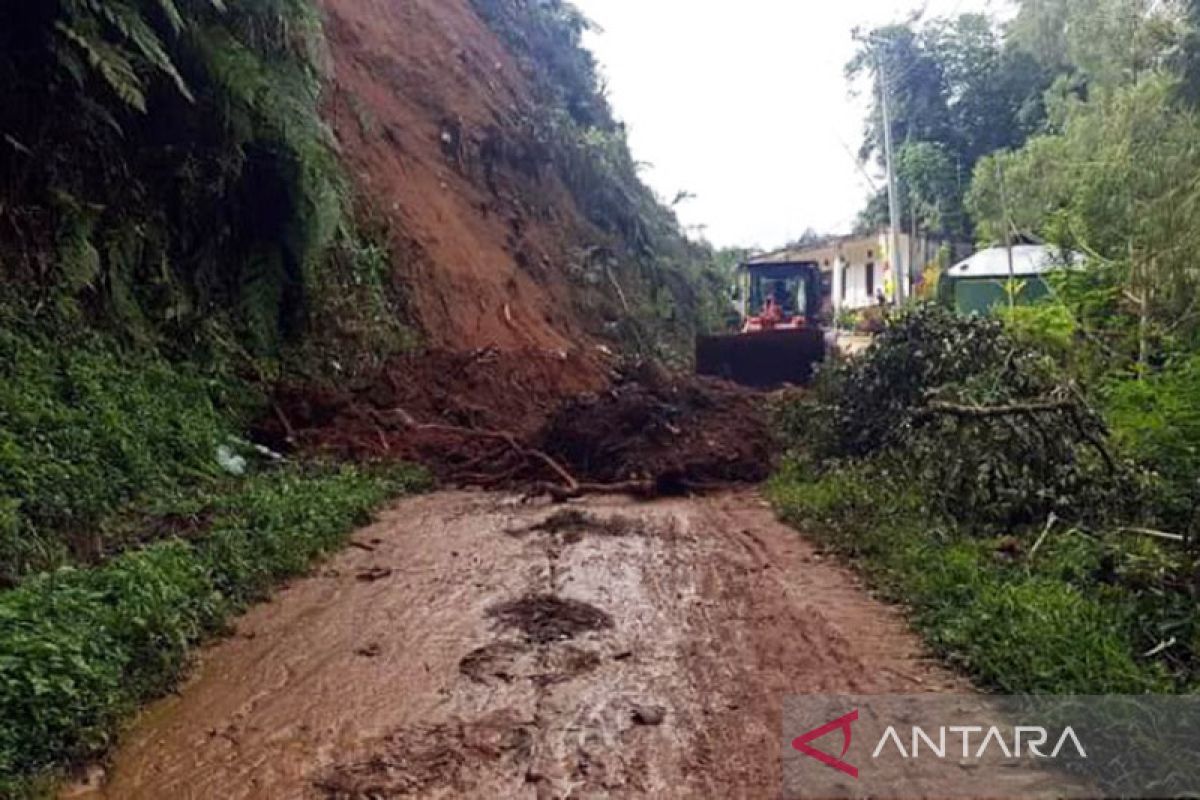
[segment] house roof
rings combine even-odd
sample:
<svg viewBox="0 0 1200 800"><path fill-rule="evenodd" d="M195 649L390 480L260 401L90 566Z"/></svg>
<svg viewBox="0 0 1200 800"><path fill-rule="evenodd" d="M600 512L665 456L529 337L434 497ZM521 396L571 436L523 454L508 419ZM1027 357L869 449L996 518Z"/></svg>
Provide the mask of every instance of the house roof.
<svg viewBox="0 0 1200 800"><path fill-rule="evenodd" d="M876 234L833 236L812 242L802 246L785 248L767 253L748 259L743 265L749 267L776 264L801 263L820 261L826 252L850 242L877 243L880 235Z"/></svg>
<svg viewBox="0 0 1200 800"><path fill-rule="evenodd" d="M950 268L947 275L954 278L1007 278L1010 274L1007 247L993 247L979 252ZM1017 245L1012 248L1012 274L1025 277L1043 274L1054 269L1064 267L1065 260L1061 250L1045 245ZM1073 263L1077 264L1083 260L1081 254L1073 253L1067 257Z"/></svg>

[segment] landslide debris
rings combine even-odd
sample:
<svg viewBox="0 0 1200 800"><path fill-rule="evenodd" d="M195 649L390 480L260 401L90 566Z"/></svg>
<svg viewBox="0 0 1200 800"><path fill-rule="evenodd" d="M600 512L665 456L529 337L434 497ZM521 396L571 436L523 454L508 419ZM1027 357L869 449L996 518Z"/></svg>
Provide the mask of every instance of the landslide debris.
<svg viewBox="0 0 1200 800"><path fill-rule="evenodd" d="M665 494L717 484L761 482L769 476L775 447L761 395L727 383L704 378L667 376L652 370L645 370L619 381L605 392L569 399L538 434L535 445L578 475L602 484L642 480L651 481L657 492Z"/></svg>
<svg viewBox="0 0 1200 800"><path fill-rule="evenodd" d="M643 367L619 373L608 387L596 389L594 365L581 363L582 356L543 351L505 352L486 350L467 353L434 352L397 359L373 380L341 389L285 385L278 391L271 415L259 425L258 437L272 447L363 460L410 460L426 465L443 483L547 492L561 499L594 491L624 491L649 495L670 494L731 484L760 482L768 476L776 448L761 394L713 379L678 376Z"/></svg>

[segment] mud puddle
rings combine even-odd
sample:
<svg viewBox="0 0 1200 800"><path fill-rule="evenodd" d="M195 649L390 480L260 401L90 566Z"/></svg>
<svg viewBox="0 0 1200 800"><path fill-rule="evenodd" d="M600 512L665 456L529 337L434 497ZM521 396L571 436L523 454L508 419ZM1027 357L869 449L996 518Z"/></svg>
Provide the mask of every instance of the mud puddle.
<svg viewBox="0 0 1200 800"><path fill-rule="evenodd" d="M234 635L204 651L193 678L179 693L150 707L133 726L97 787L75 786L68 795L92 798L422 798L779 797L781 703L788 693L894 693L964 689L962 683L928 662L894 611L870 599L851 574L824 560L794 532L778 524L754 493L642 503L615 498L598 499L564 510L525 506L502 494L444 493L404 501L354 538L359 543L239 620Z"/></svg>

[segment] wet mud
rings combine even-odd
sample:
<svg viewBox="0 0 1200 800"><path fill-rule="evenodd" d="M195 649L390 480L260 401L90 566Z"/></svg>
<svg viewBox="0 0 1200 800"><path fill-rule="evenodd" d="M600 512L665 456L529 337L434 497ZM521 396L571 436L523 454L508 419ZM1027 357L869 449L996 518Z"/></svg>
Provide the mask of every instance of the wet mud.
<svg viewBox="0 0 1200 800"><path fill-rule="evenodd" d="M645 502L599 497L566 509L527 505L506 494L438 493L403 501L354 538L357 543L239 620L232 636L204 650L190 682L140 715L95 786L73 786L63 796L98 798L425 798L778 797L781 790L782 698L791 693L895 693L966 690L962 682L928 660L896 611L872 599L853 576L775 520L757 494L747 492Z"/></svg>

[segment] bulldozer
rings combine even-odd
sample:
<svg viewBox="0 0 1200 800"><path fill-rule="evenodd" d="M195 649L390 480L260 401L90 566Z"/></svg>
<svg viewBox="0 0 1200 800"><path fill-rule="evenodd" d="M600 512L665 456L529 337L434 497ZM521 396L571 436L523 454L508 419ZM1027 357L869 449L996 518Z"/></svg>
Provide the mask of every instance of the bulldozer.
<svg viewBox="0 0 1200 800"><path fill-rule="evenodd" d="M696 344L696 370L701 375L716 377L754 388L772 388L788 384L803 385L811 380L815 368L826 356L825 335L818 322L822 304L822 282L819 264L812 262L770 264L744 264L739 267L734 298L739 305L740 332L732 335L698 337Z"/></svg>

